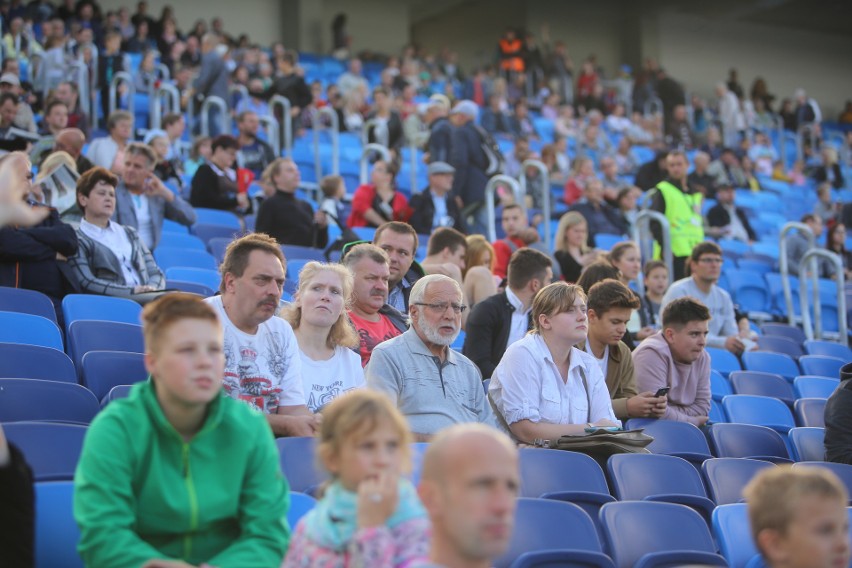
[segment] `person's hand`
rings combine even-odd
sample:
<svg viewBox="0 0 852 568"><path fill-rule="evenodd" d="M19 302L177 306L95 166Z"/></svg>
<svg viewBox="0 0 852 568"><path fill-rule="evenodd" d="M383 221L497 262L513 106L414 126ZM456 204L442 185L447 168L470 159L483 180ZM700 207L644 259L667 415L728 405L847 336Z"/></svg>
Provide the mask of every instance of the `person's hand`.
<svg viewBox="0 0 852 568"><path fill-rule="evenodd" d="M696 417L698 421L697 426L701 427L705 425L709 420L709 416L704 416L700 417Z"/></svg>
<svg viewBox="0 0 852 568"><path fill-rule="evenodd" d="M57 252L55 257L57 261L61 261L62 262L67 261L67 257Z"/></svg>
<svg viewBox="0 0 852 568"><path fill-rule="evenodd" d="M640 418L656 416L658 405L662 398L663 411L664 413L666 396L655 397L653 392L647 391L627 399L627 411L629 416Z"/></svg>
<svg viewBox="0 0 852 568"><path fill-rule="evenodd" d="M726 340L724 345L725 349L735 354L735 355L739 355L743 352L745 347L743 343L738 336L729 336Z"/></svg>
<svg viewBox="0 0 852 568"><path fill-rule="evenodd" d="M318 227L322 228L326 228L328 225L328 217L324 211L319 210L314 213L314 221Z"/></svg>
<svg viewBox="0 0 852 568"><path fill-rule="evenodd" d="M152 286L148 285L139 285L134 287L134 294L139 294L143 293L156 291L156 288Z"/></svg>
<svg viewBox="0 0 852 568"><path fill-rule="evenodd" d="M637 331L636 336L640 341L656 333L656 329L651 326L646 326Z"/></svg>
<svg viewBox="0 0 852 568"><path fill-rule="evenodd" d="M145 180L143 187L145 193L150 196L156 196L164 198L168 202L174 201L174 194L163 184L161 180L151 173Z"/></svg>
<svg viewBox="0 0 852 568"><path fill-rule="evenodd" d="M364 480L359 484L357 499L357 520L359 528L369 528L383 525L396 509L398 501L398 482L397 475L386 471L381 471L377 477L371 477Z"/></svg>
<svg viewBox="0 0 852 568"><path fill-rule="evenodd" d="M298 117L301 112L301 108L297 106L293 106L290 111L290 115L294 118Z"/></svg>
<svg viewBox="0 0 852 568"><path fill-rule="evenodd" d="M667 407L667 396L663 395L665 396L655 397L655 402L654 406L651 411L652 416L656 418L662 418L666 411Z"/></svg>
<svg viewBox="0 0 852 568"><path fill-rule="evenodd" d="M247 210L249 206L249 199L246 193L237 193L236 198L237 203L239 208Z"/></svg>
<svg viewBox="0 0 852 568"><path fill-rule="evenodd" d="M617 423L606 419L601 419L597 421L592 423L593 426L598 427L617 427L621 426Z"/></svg>
<svg viewBox="0 0 852 568"><path fill-rule="evenodd" d="M287 429L289 436L296 437L312 437L316 435L319 429L322 419L322 414L305 414L303 415L297 415L287 416Z"/></svg>

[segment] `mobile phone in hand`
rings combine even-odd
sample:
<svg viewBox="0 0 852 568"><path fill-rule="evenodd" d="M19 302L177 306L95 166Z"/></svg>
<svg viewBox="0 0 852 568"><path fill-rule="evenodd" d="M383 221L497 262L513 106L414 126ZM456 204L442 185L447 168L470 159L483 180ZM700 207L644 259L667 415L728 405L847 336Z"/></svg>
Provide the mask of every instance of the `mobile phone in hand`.
<svg viewBox="0 0 852 568"><path fill-rule="evenodd" d="M654 396L657 397L666 396L670 390L670 387L663 387L659 389L658 389L655 394Z"/></svg>

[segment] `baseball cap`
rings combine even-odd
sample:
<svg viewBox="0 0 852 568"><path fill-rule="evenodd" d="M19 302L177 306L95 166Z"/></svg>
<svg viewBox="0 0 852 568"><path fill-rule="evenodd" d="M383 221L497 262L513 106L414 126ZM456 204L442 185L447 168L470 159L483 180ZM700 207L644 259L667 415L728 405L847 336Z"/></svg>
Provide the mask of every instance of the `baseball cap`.
<svg viewBox="0 0 852 568"><path fill-rule="evenodd" d="M473 101L469 100L462 100L455 105L452 110L450 114L463 114L469 117L474 120L476 120L478 116L479 110L478 106Z"/></svg>
<svg viewBox="0 0 852 568"><path fill-rule="evenodd" d="M428 175L449 174L453 174L456 170L449 163L439 161L429 164L428 169Z"/></svg>
<svg viewBox="0 0 852 568"><path fill-rule="evenodd" d="M0 83L5 83L10 84L16 86L20 86L20 81L18 76L13 73L4 73L0 78Z"/></svg>
<svg viewBox="0 0 852 568"><path fill-rule="evenodd" d="M439 93L435 93L429 97L429 104L438 104L445 108L445 109L449 109L451 105L449 98L445 95Z"/></svg>

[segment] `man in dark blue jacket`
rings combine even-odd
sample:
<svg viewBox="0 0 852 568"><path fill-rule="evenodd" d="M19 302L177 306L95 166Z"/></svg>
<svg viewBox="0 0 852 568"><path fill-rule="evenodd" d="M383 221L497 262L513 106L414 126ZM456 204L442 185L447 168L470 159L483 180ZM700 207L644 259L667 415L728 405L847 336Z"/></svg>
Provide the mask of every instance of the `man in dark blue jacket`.
<svg viewBox="0 0 852 568"><path fill-rule="evenodd" d="M458 102L451 112L450 119L453 125L449 163L455 170L452 194L461 198L463 207L462 216L474 216L473 222L470 226L471 232L485 234L487 229L487 216L484 201L485 188L489 180L485 171L488 166L488 159L482 147L482 140L475 123L479 110L473 101L465 100Z"/></svg>

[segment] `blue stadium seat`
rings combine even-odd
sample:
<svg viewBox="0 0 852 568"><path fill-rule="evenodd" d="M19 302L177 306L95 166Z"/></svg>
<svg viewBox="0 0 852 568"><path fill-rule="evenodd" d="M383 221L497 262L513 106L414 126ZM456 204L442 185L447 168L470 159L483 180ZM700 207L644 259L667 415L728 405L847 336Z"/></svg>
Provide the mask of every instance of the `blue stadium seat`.
<svg viewBox="0 0 852 568"><path fill-rule="evenodd" d="M154 251L154 255L157 265L165 272L170 268L177 267L196 268L214 270L218 270L218 264L215 257L205 251L164 247L159 247Z"/></svg>
<svg viewBox="0 0 852 568"><path fill-rule="evenodd" d="M808 461L824 461L825 457L825 448L824 443L825 429L820 427L799 427L791 429L789 435L792 449L793 457L797 462Z"/></svg>
<svg viewBox="0 0 852 568"><path fill-rule="evenodd" d="M777 398L789 406L792 406L795 396L792 385L785 379L781 376L773 373L767 373L756 371L735 371L730 377L735 393L739 395L754 395Z"/></svg>
<svg viewBox="0 0 852 568"><path fill-rule="evenodd" d="M376 229L369 227L356 227L352 228L353 232L362 240L372 241L375 235Z"/></svg>
<svg viewBox="0 0 852 568"><path fill-rule="evenodd" d="M19 378L49 380L72 383L77 384L77 372L70 358L62 351L52 348L31 345L7 343L0 343L0 378Z"/></svg>
<svg viewBox="0 0 852 568"><path fill-rule="evenodd" d="M215 291L207 286L193 282L177 280L170 280L166 279L166 290L176 290L188 293L196 294L206 298L214 295Z"/></svg>
<svg viewBox="0 0 852 568"><path fill-rule="evenodd" d="M614 500L610 494L603 471L596 461L587 455L580 453L552 449L536 448L521 448L519 452L521 485L519 495L523 497L538 498L545 494L561 493L563 501L573 497L580 501L590 501L599 505ZM573 475L565 476L565 471L571 471Z"/></svg>
<svg viewBox="0 0 852 568"><path fill-rule="evenodd" d="M593 558L583 555L581 556L577 550L567 549L553 549L543 551L523 553L515 559L509 568L614 568L613 561L604 555L597 555Z"/></svg>
<svg viewBox="0 0 852 568"><path fill-rule="evenodd" d="M36 568L83 568L84 564L77 553L77 544L80 538L78 527L73 516L73 497L74 487L72 481L58 481L56 482L40 482L35 484L35 552Z"/></svg>
<svg viewBox="0 0 852 568"><path fill-rule="evenodd" d="M507 551L493 562L496 568L509 568L518 557L525 553L546 551L555 548L571 550L578 562L587 562L587 566L613 566L603 553L594 523L582 509L574 504L540 499L518 498L515 513L515 522L511 540Z"/></svg>
<svg viewBox="0 0 852 568"><path fill-rule="evenodd" d="M276 438L276 444L279 451L281 468L290 485L291 490L295 491L306 492L323 482L328 477L325 472L316 470L315 461L316 437L290 437L288 438Z"/></svg>
<svg viewBox="0 0 852 568"><path fill-rule="evenodd" d="M63 352L64 348L61 332L55 321L44 317L23 313L0 311L0 343L8 343L33 345L52 348Z"/></svg>
<svg viewBox="0 0 852 568"><path fill-rule="evenodd" d="M206 247L205 242L196 236L187 234L171 233L164 233L159 245L172 248L178 248L199 250L206 251Z"/></svg>
<svg viewBox="0 0 852 568"><path fill-rule="evenodd" d="M53 303L48 296L40 292L24 289L8 287L0 287L0 311L16 312L29 314L43 317L57 323L56 311Z"/></svg>
<svg viewBox="0 0 852 568"><path fill-rule="evenodd" d="M791 463L790 455L783 438L779 433L768 427L748 424L732 423L714 423L709 430L709 438L714 455L718 457L730 457L760 459L777 463Z"/></svg>
<svg viewBox="0 0 852 568"><path fill-rule="evenodd" d="M602 250L607 251L611 250L614 245L625 240L625 236L605 233L598 233L594 235L595 247Z"/></svg>
<svg viewBox="0 0 852 568"><path fill-rule="evenodd" d="M163 235L170 234L188 235L190 231L189 227L168 219L164 219L162 229Z"/></svg>
<svg viewBox="0 0 852 568"><path fill-rule="evenodd" d="M807 427L825 427L824 415L826 402L826 399L818 398L800 398L794 402L794 409L798 426Z"/></svg>
<svg viewBox="0 0 852 568"><path fill-rule="evenodd" d="M103 400L109 393L112 388L118 385L130 385L147 380L148 374L144 364L144 354L140 353L113 351L91 351L82 356L82 384L90 390L99 400Z"/></svg>
<svg viewBox="0 0 852 568"><path fill-rule="evenodd" d="M757 351L750 351L742 355L744 370L757 371L779 374L792 383L793 379L801 373L799 367L793 358L788 355L777 353Z"/></svg>
<svg viewBox="0 0 852 568"><path fill-rule="evenodd" d="M78 376L82 376L82 357L90 351L120 351L138 353L145 352L141 325L134 325L126 323L91 320L80 320L71 323L69 330L69 348L68 352L78 371Z"/></svg>
<svg viewBox="0 0 852 568"><path fill-rule="evenodd" d="M646 433L654 438L653 442L647 446L648 450L655 454L676 456L687 460L698 466L705 460L712 457L705 435L699 428L687 422L642 418L628 420L627 429L643 428Z"/></svg>
<svg viewBox="0 0 852 568"><path fill-rule="evenodd" d="M806 340L804 343L805 352L809 355L820 355L840 358L845 361L852 361L852 349L845 345L838 343L828 341L816 340Z"/></svg>
<svg viewBox="0 0 852 568"><path fill-rule="evenodd" d="M106 396L101 402L102 407L106 406L111 402L115 400L128 397L132 388L132 385L119 385L112 388Z"/></svg>
<svg viewBox="0 0 852 568"><path fill-rule="evenodd" d="M743 503L719 505L713 513L713 529L722 554L731 568L746 568L755 557L759 557L759 553L752 540L748 515L747 505Z"/></svg>
<svg viewBox="0 0 852 568"><path fill-rule="evenodd" d="M97 295L77 294L68 294L62 301L62 310L65 321L66 331L74 321L83 320L94 320L119 322L137 325L141 325L141 307L138 303L128 299Z"/></svg>
<svg viewBox="0 0 852 568"><path fill-rule="evenodd" d="M768 290L763 281L762 273L743 269L726 271L731 293L736 303L740 306L740 310L751 313L756 312L768 313L771 309L771 298Z"/></svg>
<svg viewBox="0 0 852 568"><path fill-rule="evenodd" d="M306 264L314 261L310 259L288 259L286 266L286 270L287 278L297 283L298 283L299 274Z"/></svg>
<svg viewBox="0 0 852 568"><path fill-rule="evenodd" d="M711 394L713 399L720 402L726 396L734 393L730 381L722 375L719 371L712 369L711 371L710 378Z"/></svg>
<svg viewBox="0 0 852 568"><path fill-rule="evenodd" d="M3 424L3 428L8 440L14 443L22 452L33 471L35 481L72 480L78 463L87 429L86 425L29 421Z"/></svg>
<svg viewBox="0 0 852 568"><path fill-rule="evenodd" d="M450 346L454 350L461 352L463 348L464 342L466 337L466 333L464 330L460 330L456 338Z"/></svg>
<svg viewBox="0 0 852 568"><path fill-rule="evenodd" d="M316 499L309 495L298 491L290 491L290 507L287 513L287 520L292 532L301 518L305 516L316 504Z"/></svg>
<svg viewBox="0 0 852 568"><path fill-rule="evenodd" d="M792 428L797 426L789 407L783 401L767 396L743 395L731 395L724 398L722 402L729 420L733 423L767 426L785 435Z"/></svg>
<svg viewBox="0 0 852 568"><path fill-rule="evenodd" d="M224 260L224 258L227 247L233 240L232 238L224 237L212 237L207 243L207 249L216 259L220 265Z"/></svg>
<svg viewBox="0 0 852 568"><path fill-rule="evenodd" d="M740 270L756 273L760 275L758 282L763 285L763 275L774 270L774 265L771 260L755 258L744 257L737 260L737 265Z"/></svg>
<svg viewBox="0 0 852 568"><path fill-rule="evenodd" d="M743 370L737 357L725 349L720 348L706 347L706 350L711 359L711 368L717 371L726 378L732 371Z"/></svg>
<svg viewBox="0 0 852 568"><path fill-rule="evenodd" d="M89 390L77 384L36 379L0 378L0 423L28 421L49 421L88 424L100 409L97 399Z"/></svg>
<svg viewBox="0 0 852 568"><path fill-rule="evenodd" d="M221 275L217 270L213 270L201 268L173 267L164 271L167 281L173 280L196 283L204 286L215 291L219 290L221 279Z"/></svg>
<svg viewBox="0 0 852 568"><path fill-rule="evenodd" d="M200 223L193 226L191 230L193 234L209 245L212 239L217 238L225 238L231 240L242 235L242 230L229 225L225 225L209 223Z"/></svg>
<svg viewBox="0 0 852 568"><path fill-rule="evenodd" d="M711 513L715 505L707 496L701 475L695 467L684 459L674 456L666 455L622 453L610 456L607 465L610 480L612 481L614 494L619 501L641 500L677 503L691 507L704 517L709 526Z"/></svg>
<svg viewBox="0 0 852 568"><path fill-rule="evenodd" d="M243 226L239 217L235 214L231 212L222 210L205 208L195 208L197 221L196 225L203 224L210 224L228 226L241 231Z"/></svg>
<svg viewBox="0 0 852 568"><path fill-rule="evenodd" d="M840 383L839 379L835 379L826 377L809 375L805 375L794 378L794 390L796 394L796 398L822 398L827 399L834 391Z"/></svg>
<svg viewBox="0 0 852 568"><path fill-rule="evenodd" d="M805 355L798 361L803 374L821 376L832 378L839 379L840 368L849 361L835 357L819 355Z"/></svg>
<svg viewBox="0 0 852 568"><path fill-rule="evenodd" d="M300 259L307 260L315 260L321 262L325 262L325 259L323 250L314 248L294 245L281 245L280 247L288 262L292 260Z"/></svg>
<svg viewBox="0 0 852 568"><path fill-rule="evenodd" d="M847 491L852 495L852 465L843 463L838 463L822 461L816 461L812 462L800 462L793 464L793 468L802 467L821 467L829 470L837 476L843 483L846 487Z"/></svg>
<svg viewBox="0 0 852 568"><path fill-rule="evenodd" d="M760 351L779 353L788 355L796 361L804 354L804 350L800 344L787 337L768 335L758 337L758 346Z"/></svg>
<svg viewBox="0 0 852 568"><path fill-rule="evenodd" d="M804 332L799 328L787 324L773 323L766 323L761 326L761 330L764 335L774 335L786 337L794 341L799 344L803 344L806 339Z"/></svg>
<svg viewBox="0 0 852 568"><path fill-rule="evenodd" d="M604 504L600 514L612 558L618 568L646 568L652 566L668 566L691 564L718 566L727 566L725 559L715 553L716 547L707 524L698 513L688 507L679 504L643 501L624 501Z"/></svg>
<svg viewBox="0 0 852 568"><path fill-rule="evenodd" d="M729 457L722 457L706 460L702 466L702 472L710 497L717 505L721 505L740 502L743 498L742 491L751 479L760 471L768 467L776 467L773 463L763 460Z"/></svg>
<svg viewBox="0 0 852 568"><path fill-rule="evenodd" d="M711 408L709 414L709 423L724 423L729 421L722 406L721 403L711 398Z"/></svg>

